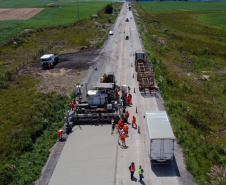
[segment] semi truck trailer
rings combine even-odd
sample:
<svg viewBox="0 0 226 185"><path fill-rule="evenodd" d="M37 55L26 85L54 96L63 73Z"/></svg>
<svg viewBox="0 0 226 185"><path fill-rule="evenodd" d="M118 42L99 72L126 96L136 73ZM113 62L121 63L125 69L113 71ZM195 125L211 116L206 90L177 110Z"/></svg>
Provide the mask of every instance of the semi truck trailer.
<svg viewBox="0 0 226 185"><path fill-rule="evenodd" d="M175 137L172 130L166 111L147 111L146 114L146 129L147 137L148 153L150 157L150 160L155 160L159 162L164 162L168 160L172 160L174 155L174 145Z"/></svg>

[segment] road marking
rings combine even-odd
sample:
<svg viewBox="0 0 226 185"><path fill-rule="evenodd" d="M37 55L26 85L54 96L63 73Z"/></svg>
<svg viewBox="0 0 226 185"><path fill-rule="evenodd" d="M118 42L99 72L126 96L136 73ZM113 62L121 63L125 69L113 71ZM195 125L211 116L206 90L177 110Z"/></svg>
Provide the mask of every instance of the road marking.
<svg viewBox="0 0 226 185"><path fill-rule="evenodd" d="M55 155L57 150L59 147L61 143L61 141L58 145L58 146L54 152L53 156L54 155Z"/></svg>

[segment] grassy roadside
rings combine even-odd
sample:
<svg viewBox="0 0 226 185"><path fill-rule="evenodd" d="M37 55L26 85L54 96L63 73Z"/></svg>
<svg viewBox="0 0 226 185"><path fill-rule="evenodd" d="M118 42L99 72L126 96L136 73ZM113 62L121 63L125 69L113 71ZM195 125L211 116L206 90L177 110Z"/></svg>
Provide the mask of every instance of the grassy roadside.
<svg viewBox="0 0 226 185"><path fill-rule="evenodd" d="M226 165L226 161L225 152L226 148L225 121L226 96L225 92L226 88L226 81L225 74L220 72L226 69L225 61L226 39L226 32L225 30L204 25L197 21L197 15L204 13L197 11L153 12L148 11L153 8L152 5L157 6L156 4L141 3L144 7L134 4L136 19L142 38L144 44L155 71L158 84L165 102L166 109L174 128L174 132L177 138L177 142L182 146L187 169L191 172L195 179L199 184L206 184L206 181L210 182L212 179L207 174L215 164L219 168ZM157 2L160 7L156 8L164 9L164 4ZM178 7L175 1L174 3L174 7ZM207 10L202 7L203 12ZM186 8L191 9L188 5Z"/></svg>
<svg viewBox="0 0 226 185"><path fill-rule="evenodd" d="M82 20L74 25L72 24L50 28L35 30L22 34L12 39L17 41L17 46L10 42L1 47L0 63L1 67L0 74L1 74L0 83L0 130L3 130L0 140L0 156L1 160L0 167L0 184L31 184L40 176L41 170L47 159L49 154L49 150L55 142L57 138L57 130L63 125L63 113L68 103L67 98L54 93L48 94L39 93L34 86L40 82L34 76L22 75L18 77L14 76L20 68L29 67L31 62L37 62L39 56L45 52L52 53L65 53L70 50L79 50L83 47L97 48L102 46L107 37L110 28L117 16L121 7L121 3L116 3L112 5L116 11L111 15L105 14L103 10L99 12L97 17Z"/></svg>

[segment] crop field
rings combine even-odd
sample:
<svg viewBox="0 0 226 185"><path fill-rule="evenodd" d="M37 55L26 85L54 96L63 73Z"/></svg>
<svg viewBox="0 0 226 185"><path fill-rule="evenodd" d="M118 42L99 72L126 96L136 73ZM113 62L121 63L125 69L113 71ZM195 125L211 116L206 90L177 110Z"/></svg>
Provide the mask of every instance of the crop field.
<svg viewBox="0 0 226 185"><path fill-rule="evenodd" d="M186 167L192 174L198 184L206 184L206 182L219 181L218 177L222 178L224 185L226 180L222 175L218 175L214 178L208 175L214 165L223 170L226 165L226 131L225 127L226 91L226 64L225 60L226 56L226 30L222 29L225 25L225 12L225 2L139 2L139 5L134 3L133 6L137 12L136 20L141 32L142 39L150 59L152 63L158 84L164 99L166 109L172 123L177 140L183 149L183 154L185 158ZM214 20L216 24L213 24Z"/></svg>
<svg viewBox="0 0 226 185"><path fill-rule="evenodd" d="M21 8L42 8L44 9L32 17L26 20L0 20L0 45L7 40L25 29L32 29L39 28L48 27L66 24L72 23L78 21L78 9L76 1L49 1L21 0L19 1L15 0L3 1L5 0L0 0L0 9ZM104 7L108 1L94 1L83 1L79 2L80 19L87 18L96 13ZM2 15L1 13L0 11L0 15Z"/></svg>

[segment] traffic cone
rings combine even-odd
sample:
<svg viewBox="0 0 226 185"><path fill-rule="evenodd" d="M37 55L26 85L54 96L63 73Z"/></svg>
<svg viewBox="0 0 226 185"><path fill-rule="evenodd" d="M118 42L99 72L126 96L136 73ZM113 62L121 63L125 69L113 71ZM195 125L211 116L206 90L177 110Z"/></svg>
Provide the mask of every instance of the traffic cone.
<svg viewBox="0 0 226 185"><path fill-rule="evenodd" d="M133 74L133 79L134 77L134 72Z"/></svg>
<svg viewBox="0 0 226 185"><path fill-rule="evenodd" d="M136 93L135 90L135 86L134 89L134 93Z"/></svg>
<svg viewBox="0 0 226 185"><path fill-rule="evenodd" d="M136 105L136 112L138 115L137 107Z"/></svg>
<svg viewBox="0 0 226 185"><path fill-rule="evenodd" d="M138 132L140 135L140 125L138 125Z"/></svg>

